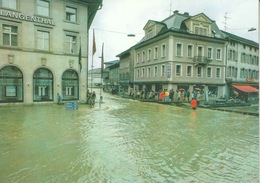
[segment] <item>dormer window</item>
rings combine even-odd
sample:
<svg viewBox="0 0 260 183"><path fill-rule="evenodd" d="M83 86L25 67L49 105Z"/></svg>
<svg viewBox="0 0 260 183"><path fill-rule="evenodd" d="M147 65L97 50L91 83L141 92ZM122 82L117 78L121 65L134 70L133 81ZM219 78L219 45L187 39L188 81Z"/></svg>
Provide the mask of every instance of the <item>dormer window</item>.
<svg viewBox="0 0 260 183"><path fill-rule="evenodd" d="M195 34L206 36L209 34L207 34L208 30L209 29L202 27L197 27L196 25L195 30Z"/></svg>
<svg viewBox="0 0 260 183"><path fill-rule="evenodd" d="M153 37L154 36L154 32L153 29L149 29L151 30L147 30L146 37L146 39L149 39Z"/></svg>

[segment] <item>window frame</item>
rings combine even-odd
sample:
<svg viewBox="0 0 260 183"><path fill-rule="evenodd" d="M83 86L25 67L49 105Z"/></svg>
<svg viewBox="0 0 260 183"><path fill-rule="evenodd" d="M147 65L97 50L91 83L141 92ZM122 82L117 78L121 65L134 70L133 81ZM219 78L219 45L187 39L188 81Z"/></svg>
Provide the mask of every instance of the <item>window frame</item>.
<svg viewBox="0 0 260 183"><path fill-rule="evenodd" d="M34 0L36 1L35 6L36 6L35 11L36 11L35 13L40 16L49 17L51 16L51 4L50 0ZM48 3L48 7L47 8L43 6L38 6L41 5L37 3L39 2L43 2ZM48 10L47 14L46 14L41 11L45 10L46 9ZM42 9L39 9L40 8Z"/></svg>
<svg viewBox="0 0 260 183"><path fill-rule="evenodd" d="M75 7L68 5L66 5L65 8L65 20L69 22L76 23L78 22L78 9ZM75 14L73 14L66 10L69 9L75 10ZM75 16L75 20L72 20L71 16L75 15L73 16ZM68 17L69 14L69 19Z"/></svg>

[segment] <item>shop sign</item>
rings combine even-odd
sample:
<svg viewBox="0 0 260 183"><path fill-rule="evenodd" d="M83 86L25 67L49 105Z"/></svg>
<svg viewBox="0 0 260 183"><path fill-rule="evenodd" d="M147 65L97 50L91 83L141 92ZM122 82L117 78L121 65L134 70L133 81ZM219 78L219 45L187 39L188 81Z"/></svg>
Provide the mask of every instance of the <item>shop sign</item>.
<svg viewBox="0 0 260 183"><path fill-rule="evenodd" d="M51 19L45 18L34 16L25 15L22 13L15 12L13 11L9 11L1 9L0 10L0 16L8 17L21 20L32 22L40 23L45 24L54 25L54 21Z"/></svg>

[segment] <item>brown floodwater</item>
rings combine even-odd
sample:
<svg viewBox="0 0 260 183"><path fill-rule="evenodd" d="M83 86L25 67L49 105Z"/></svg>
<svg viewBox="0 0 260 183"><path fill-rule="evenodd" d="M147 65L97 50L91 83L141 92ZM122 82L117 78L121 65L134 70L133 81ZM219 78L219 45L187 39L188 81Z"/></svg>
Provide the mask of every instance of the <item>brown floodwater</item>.
<svg viewBox="0 0 260 183"><path fill-rule="evenodd" d="M173 182L205 182L209 183L224 182L246 182L255 183L259 182L259 130L258 117L233 113L198 108L195 112L187 107L181 107L141 102L122 98L104 93L104 103L99 107L98 102L93 109L86 105L79 105L79 109L74 111L67 111L64 105L59 105L5 106L0 107L0 183L19 182L31 183L44 182L86 182L90 183L103 182L120 183L129 182L148 183Z"/></svg>

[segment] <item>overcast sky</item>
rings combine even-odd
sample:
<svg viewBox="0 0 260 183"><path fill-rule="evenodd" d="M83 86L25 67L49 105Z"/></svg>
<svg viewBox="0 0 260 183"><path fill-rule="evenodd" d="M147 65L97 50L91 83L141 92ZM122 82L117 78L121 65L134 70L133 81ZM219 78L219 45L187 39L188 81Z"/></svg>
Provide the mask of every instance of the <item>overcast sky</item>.
<svg viewBox="0 0 260 183"><path fill-rule="evenodd" d="M112 61L118 59L117 55L131 47L140 40L144 35L143 29L148 20L152 20L161 21L168 17L173 11L177 10L181 13L187 12L192 16L201 13L207 15L210 19L215 20L218 26L221 30L225 30L225 13L227 16L227 27L226 31L251 40L258 42L258 0L214 0L216 1L208 0L103 0L103 5L102 9L98 11L92 24L89 32L90 36L90 56L92 52L92 48L93 28L95 31L95 37L97 50L93 58L94 68L100 68L100 57L102 53L102 43L104 43L104 58L105 62ZM247 32L251 27L257 28L257 31ZM127 34L135 34L135 37L128 37ZM91 56L89 59L89 69L91 66Z"/></svg>

